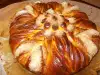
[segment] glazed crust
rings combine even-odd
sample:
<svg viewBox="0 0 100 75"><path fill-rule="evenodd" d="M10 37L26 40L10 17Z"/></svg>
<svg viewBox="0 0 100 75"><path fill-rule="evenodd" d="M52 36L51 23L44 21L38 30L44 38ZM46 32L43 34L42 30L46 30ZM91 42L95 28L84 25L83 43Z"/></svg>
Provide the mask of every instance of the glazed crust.
<svg viewBox="0 0 100 75"><path fill-rule="evenodd" d="M61 28L64 29L64 34L63 32L62 37L55 36L55 34L51 34L53 35L49 38L47 37L43 34L46 30L50 29L45 27L45 23L39 26L37 26L36 21L40 14L42 14L48 10L52 8L55 12L63 13L64 7L60 4L56 2L51 2L47 3L37 3L30 5L33 9L34 14L30 13L25 13L14 17L14 18L10 26L10 45L12 49L13 54L15 55L16 49L22 45L20 44L30 43L34 43L35 41L38 45L41 43L42 43L41 50L42 55L41 64L42 65L40 70L38 71L32 71L38 74L49 75L69 75L79 71L81 69L87 66L89 63L91 59L89 56L87 46L85 46L83 41L78 37L77 36L83 32L87 30L92 30L96 31L96 27L95 23L94 23L88 19L88 16L83 12L78 11L80 10L73 10L65 14L65 12L62 16L64 19L64 23L59 27L63 27ZM29 65L31 61L30 59L31 57L31 50L29 51L25 51L18 55L17 57L15 56L17 58L18 62L31 71ZM91 40L92 42L96 44L97 48L99 48L100 40L100 35L92 35L92 37L89 36L89 41ZM72 17L74 17L76 21L73 23L74 27L75 28L71 31L68 30L68 26L70 23L67 19ZM51 27L55 30L61 30L56 28L58 27ZM68 7L72 7L74 5L68 4ZM27 10L27 8L23 9L26 10ZM42 28L43 27L45 28Z"/></svg>

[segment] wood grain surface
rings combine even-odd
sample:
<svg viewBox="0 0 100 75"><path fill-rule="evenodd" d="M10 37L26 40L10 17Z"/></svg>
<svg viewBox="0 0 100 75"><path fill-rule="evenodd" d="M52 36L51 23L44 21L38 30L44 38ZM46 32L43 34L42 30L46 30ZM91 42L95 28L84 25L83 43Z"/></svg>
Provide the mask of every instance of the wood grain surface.
<svg viewBox="0 0 100 75"><path fill-rule="evenodd" d="M32 2L21 2L19 3L15 3L6 7L1 9L0 12L0 37L6 37L4 38L9 37L9 26L12 19L12 18L16 12L20 10L26 5ZM97 75L97 71L100 70L100 50L98 53L93 59L89 65L89 66L84 69L76 74L77 75ZM5 65L5 68L8 75L34 75L28 71L26 71L26 70L21 67L23 66L21 66L16 62L15 62L9 67L7 67L8 64ZM3 41L3 46L0 50L0 51L4 51L6 53L11 53L11 51L9 45L9 40L5 41ZM98 24L97 27L100 32L100 27ZM2 43L1 40L0 42Z"/></svg>

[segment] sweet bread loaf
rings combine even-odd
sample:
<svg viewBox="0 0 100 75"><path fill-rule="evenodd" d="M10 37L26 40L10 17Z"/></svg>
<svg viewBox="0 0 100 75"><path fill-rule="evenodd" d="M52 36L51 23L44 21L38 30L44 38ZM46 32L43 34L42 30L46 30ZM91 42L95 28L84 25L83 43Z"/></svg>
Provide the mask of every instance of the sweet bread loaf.
<svg viewBox="0 0 100 75"><path fill-rule="evenodd" d="M47 3L36 3L25 6L26 7L22 10L16 13L10 26L10 44L13 54L20 64L30 71L41 75L69 75L79 71L88 65L94 56L98 51L100 46L100 33L97 31L95 23L89 20L88 16L83 12L80 11L78 6L72 5L66 2L60 3L62 4L55 2L49 2Z"/></svg>

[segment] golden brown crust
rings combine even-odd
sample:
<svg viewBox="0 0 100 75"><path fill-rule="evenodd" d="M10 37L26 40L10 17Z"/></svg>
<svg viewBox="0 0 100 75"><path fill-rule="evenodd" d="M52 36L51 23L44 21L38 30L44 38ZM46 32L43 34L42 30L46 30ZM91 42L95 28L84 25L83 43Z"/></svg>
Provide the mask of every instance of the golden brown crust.
<svg viewBox="0 0 100 75"><path fill-rule="evenodd" d="M65 14L66 15L61 15L60 19L62 17L64 18L64 22L62 24L63 27L62 28L60 24L59 26L61 27L56 27L55 31L56 30L60 30L60 28L64 30L65 31L63 35L60 35L63 37L57 37L55 33L51 35L54 35L48 39L43 33L51 27L47 27L46 29L41 29L41 26L45 25L45 23L48 26L52 25L48 22L47 21L42 24L43 25L38 26L36 23L36 21L39 15L42 14L48 10L52 8L55 12L60 12L61 14L64 8L62 5L56 2L50 2L48 3L38 3L31 5L35 13L33 14L32 12L26 13L16 16L10 26L10 45L12 49L13 54L15 55L16 49L22 44L28 42L37 42L38 44L38 45L42 42L43 45L46 49L47 55L44 62L44 55L42 52L42 57L43 63L41 63L42 65L42 71L40 71L39 73L42 72L43 75L69 75L74 73L85 67L89 64L90 58L88 55L87 49L84 45L82 41L78 38L75 37L75 35L80 33L84 31L89 29L93 29L96 30L96 25L88 19L88 17L85 13L81 12L78 10L74 10L70 12ZM27 51L29 52L22 52L17 58L19 63L20 63L28 69L30 69L29 67L31 55L32 54L31 51ZM67 19L73 17L77 20L76 21L75 23L71 23L75 26L74 27L71 32L68 29L68 25L69 27L70 21ZM97 47L100 42L99 36L95 38L91 37L92 41L96 44ZM69 7L71 7L73 6L69 4ZM43 49L40 50L43 52ZM26 10L25 8L24 10ZM52 31L54 31L53 29ZM56 19L55 20L56 22Z"/></svg>
<svg viewBox="0 0 100 75"><path fill-rule="evenodd" d="M65 16L68 17L74 17L78 19L78 18L87 19L88 19L88 17L86 13L82 12L81 12L78 10L74 10L71 12L66 14Z"/></svg>

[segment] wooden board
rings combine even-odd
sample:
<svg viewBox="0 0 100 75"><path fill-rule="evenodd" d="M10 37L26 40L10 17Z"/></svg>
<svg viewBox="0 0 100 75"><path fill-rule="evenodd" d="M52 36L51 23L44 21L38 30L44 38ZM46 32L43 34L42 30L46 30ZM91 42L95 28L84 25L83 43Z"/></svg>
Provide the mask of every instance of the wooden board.
<svg viewBox="0 0 100 75"><path fill-rule="evenodd" d="M17 11L21 10L24 6L30 3L31 2L19 2L21 3L16 3L8 6L2 9L0 9L0 37L4 37L5 38L9 37L9 27L11 20L11 19ZM13 59L12 58L13 58L13 55L12 55L8 58L11 58L13 62L9 67L8 65L10 64L6 64L5 67L7 74L8 75L33 75L33 74L29 72L22 68L22 66L21 66L17 63L15 59ZM100 50L99 53L94 57L89 66L84 69L76 74L77 75L97 75L97 72L96 71L100 69ZM2 47L0 47L0 51L5 53L6 54L11 53L11 50L9 46L9 40L3 40L3 42L1 38L0 41L1 44L2 42ZM98 24L97 27L100 32L100 27Z"/></svg>

